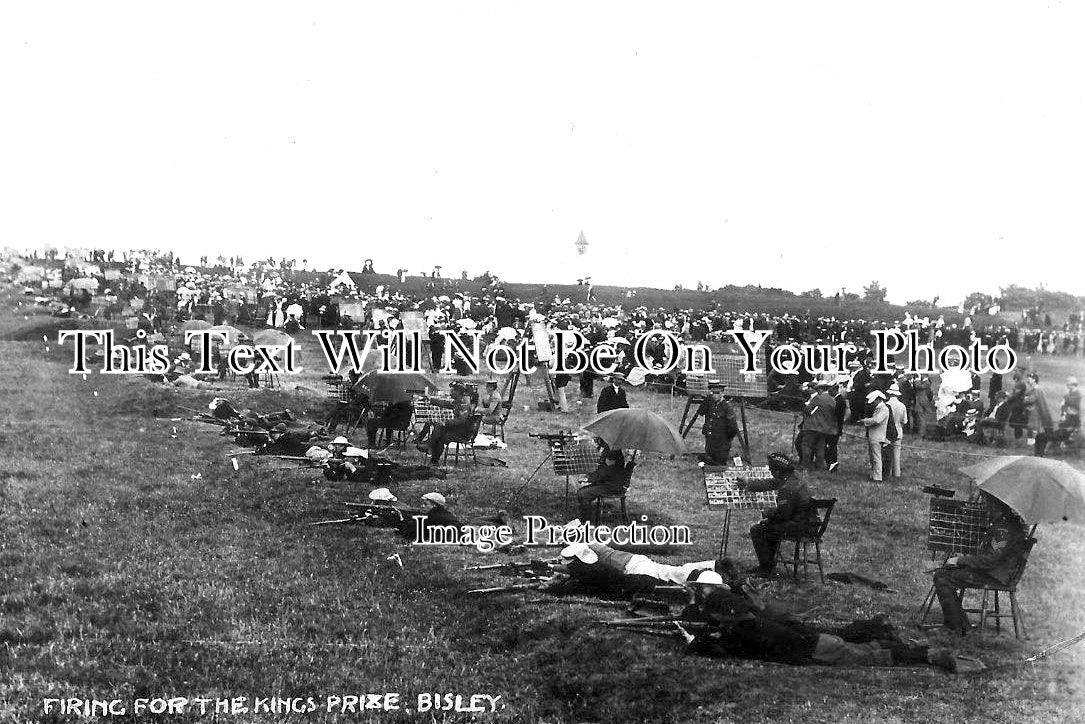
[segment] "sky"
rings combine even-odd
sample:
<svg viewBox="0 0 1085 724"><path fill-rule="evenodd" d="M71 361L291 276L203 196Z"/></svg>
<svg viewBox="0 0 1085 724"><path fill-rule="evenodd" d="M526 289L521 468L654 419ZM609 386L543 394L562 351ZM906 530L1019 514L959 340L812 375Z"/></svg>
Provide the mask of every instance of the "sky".
<svg viewBox="0 0 1085 724"><path fill-rule="evenodd" d="M423 272L440 263L444 277L493 271L505 280L569 283L589 274L597 285L758 284L801 290L854 291L877 279L895 303L940 296L944 303L1013 283L1085 294L1085 82L1084 4L1055 2L767 3L368 2L4 3L0 10L0 246L173 249L184 261L204 254L307 259L311 268L356 268L372 257L379 272ZM574 245L581 231L589 243L583 256Z"/></svg>

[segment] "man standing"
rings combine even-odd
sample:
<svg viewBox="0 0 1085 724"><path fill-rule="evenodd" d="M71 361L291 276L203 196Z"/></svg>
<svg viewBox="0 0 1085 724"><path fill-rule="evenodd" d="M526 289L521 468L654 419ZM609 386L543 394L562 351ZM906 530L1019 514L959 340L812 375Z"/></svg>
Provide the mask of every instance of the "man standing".
<svg viewBox="0 0 1085 724"><path fill-rule="evenodd" d="M608 383L600 392L597 404L597 414L614 409L627 408L629 407L624 389L620 385L625 378L620 372L615 372L605 378Z"/></svg>
<svg viewBox="0 0 1085 724"><path fill-rule="evenodd" d="M837 382L830 390L834 400L835 429L833 434L827 437L825 455L828 471L832 472L839 466L838 451L839 439L842 434L847 412L847 401L844 389L846 382L846 377L842 380L838 377Z"/></svg>
<svg viewBox="0 0 1085 724"><path fill-rule="evenodd" d="M866 365L861 362L849 364L849 368L854 366L856 370L851 381L851 391L849 399L850 407L850 421L854 424L859 424L865 410L864 399L867 391L867 387L871 381L872 377L870 372Z"/></svg>
<svg viewBox="0 0 1085 724"><path fill-rule="evenodd" d="M895 426L895 439L891 439L887 446L888 458L884 465L883 472L898 480L902 475L902 443L905 427L909 421L907 409L900 399L901 391L897 384L893 383L887 391L888 397L886 403L890 412L890 424ZM887 437L893 438L892 432L887 429Z"/></svg>
<svg viewBox="0 0 1085 724"><path fill-rule="evenodd" d="M825 456L827 439L837 434L836 411L836 403L828 391L828 385L822 380L817 380L815 392L805 404L803 421L801 425L802 435L802 447L800 464L811 469L818 469L826 467Z"/></svg>
<svg viewBox="0 0 1085 724"><path fill-rule="evenodd" d="M881 482L883 469L882 452L882 446L887 440L887 429L890 413L884 401L886 396L876 389L867 394L865 400L867 408L871 411L858 421L866 428L866 434L870 472L870 480L874 482Z"/></svg>
<svg viewBox="0 0 1085 724"><path fill-rule="evenodd" d="M705 452L697 458L708 465L725 466L729 463L731 444L739 429L736 414L731 406L719 393L716 389L710 388L708 396L701 404L699 412L704 415L705 420L701 430L705 440Z"/></svg>
<svg viewBox="0 0 1085 724"><path fill-rule="evenodd" d="M780 541L785 535L790 536L805 533L815 528L820 523L807 486L795 477L795 464L789 456L781 452L773 452L768 457L768 465L772 478L765 481L750 481L739 478L738 488L752 492L776 490L777 508L764 512L763 520L750 528L750 536L759 565L750 571L761 577L770 577L775 569L777 553Z"/></svg>

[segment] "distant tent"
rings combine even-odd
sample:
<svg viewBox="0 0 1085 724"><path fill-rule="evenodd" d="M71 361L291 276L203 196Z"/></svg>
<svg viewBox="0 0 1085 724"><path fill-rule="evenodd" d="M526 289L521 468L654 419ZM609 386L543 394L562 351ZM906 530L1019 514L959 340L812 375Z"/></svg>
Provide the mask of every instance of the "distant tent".
<svg viewBox="0 0 1085 724"><path fill-rule="evenodd" d="M350 274L344 270L329 284L330 288L335 289L338 285L343 285L350 289L356 290L357 286Z"/></svg>
<svg viewBox="0 0 1085 724"><path fill-rule="evenodd" d="M99 286L98 280L93 278L79 278L71 280L68 284L72 289L83 290L87 290L92 292L96 292Z"/></svg>
<svg viewBox="0 0 1085 724"><path fill-rule="evenodd" d="M17 275L17 282L24 283L34 281L39 281L46 278L47 274L45 268L38 266L25 266L20 269Z"/></svg>

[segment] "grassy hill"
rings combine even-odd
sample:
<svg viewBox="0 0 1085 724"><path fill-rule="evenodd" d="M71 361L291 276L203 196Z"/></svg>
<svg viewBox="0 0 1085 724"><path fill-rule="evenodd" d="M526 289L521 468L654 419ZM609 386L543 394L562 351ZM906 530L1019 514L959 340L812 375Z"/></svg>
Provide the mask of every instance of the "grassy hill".
<svg viewBox="0 0 1085 724"><path fill-rule="evenodd" d="M29 336L23 341L0 341L0 396L6 413L0 421L0 720L70 722L80 717L43 714L44 697L118 698L130 705L136 697L248 697L315 697L370 692L399 692L411 708L421 692L500 695L498 711L475 720L499 722L1079 722L1085 709L1085 649L1077 647L1034 665L1017 666L1023 656L1085 629L1085 558L1080 527L1044 525L1019 597L1032 635L1028 642L991 634L965 638L959 650L1000 669L950 678L931 668L855 669L779 666L687 656L678 641L599 627L621 611L597 602L570 603L531 592L469 597L468 589L517 580L495 572L467 573L462 567L507 560L470 549L409 547L385 530L360 527L310 527L311 522L343 514L339 501L365 498L367 488L334 482L285 462L244 457L235 472L226 453L236 447L209 426L180 419L218 395L263 411L284 407L317 416L325 401L302 390L249 392L238 383L214 392L161 389L140 378L67 375L70 352ZM931 562L925 548L927 502L920 485L967 485L956 469L974 461L974 446L908 441L903 482L867 483L862 441L847 437L837 473L809 473L806 480L816 495L839 499L824 549L827 571L851 571L884 581L890 590L774 578L770 597L822 624L885 611L908 637L951 643L941 633L918 631L908 621L929 587ZM538 383L519 392L508 428L507 468L459 467L445 481L408 483L394 490L408 504L436 486L465 517L505 508L513 519L530 512L564 522L563 483L544 463L546 448L527 433L575 428L591 417L591 399L566 416L535 411ZM722 514L706 510L700 473L692 459L642 455L630 494L631 513L654 523L686 523L693 531L693 545L659 559L673 563L712 558L719 547ZM360 715L249 713L232 716L176 715L160 721L377 721L382 722L467 721L467 714L407 711ZM792 416L752 409L747 412L755 459L790 444ZM685 400L633 389L629 401L677 421ZM731 532L730 549L743 565L753 563L745 528L757 514L739 512ZM1080 362L1044 359L1036 361L1049 392ZM0 315L0 331L38 321ZM410 448L390 453L402 462L420 463L421 455Z"/></svg>

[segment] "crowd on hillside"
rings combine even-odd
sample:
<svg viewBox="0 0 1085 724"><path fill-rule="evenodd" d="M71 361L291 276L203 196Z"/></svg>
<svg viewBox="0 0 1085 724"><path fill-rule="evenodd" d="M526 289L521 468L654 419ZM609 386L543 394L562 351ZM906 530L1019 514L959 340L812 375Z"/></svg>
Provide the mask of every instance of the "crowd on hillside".
<svg viewBox="0 0 1085 724"><path fill-rule="evenodd" d="M1026 354L1080 355L1085 351L1083 314L1072 312L1061 326L1035 327L1005 323L1001 318L965 314L959 322L947 322L945 315L923 316L909 312L894 322L827 316L751 313L727 309L712 301L699 308L651 308L633 305L634 297L612 306L593 300L590 284L575 297L517 299L507 292L501 280L489 272L468 283L449 289L436 266L419 291L411 291L402 282L380 283L370 259L358 275L335 269L320 273L295 270L292 260L263 260L246 265L240 257L218 258L216 266L185 266L172 252L91 250L78 257L69 255L63 268L24 257L19 278L34 293L40 292L58 315L97 314L107 316L139 317L140 325L159 329L190 319L204 319L211 323L277 327L292 332L305 328L360 327L364 329L398 328L408 312L421 316L429 333L442 329L479 329L487 340L520 338L534 321L546 321L552 328L579 330L595 343L613 339L633 341L648 330L664 329L687 341L730 341L727 331L737 329L773 330L777 342L836 344L843 341L869 348L872 330L890 327L918 331L920 343L969 345L975 339L989 346L1003 342ZM1028 310L1032 323L1038 319L1035 310Z"/></svg>

